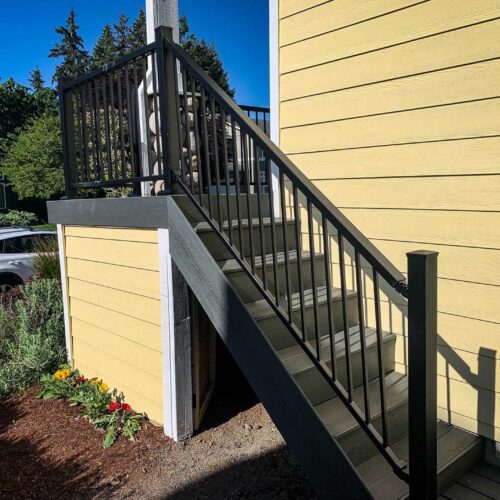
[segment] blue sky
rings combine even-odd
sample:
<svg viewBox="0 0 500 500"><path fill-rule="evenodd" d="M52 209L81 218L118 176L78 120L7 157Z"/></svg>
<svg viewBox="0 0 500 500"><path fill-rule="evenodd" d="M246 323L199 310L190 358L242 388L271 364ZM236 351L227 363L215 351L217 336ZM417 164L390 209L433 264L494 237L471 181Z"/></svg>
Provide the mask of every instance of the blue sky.
<svg viewBox="0 0 500 500"><path fill-rule="evenodd" d="M144 0L26 0L22 1L0 0L0 77L2 81L12 77L21 83L26 84L31 69L38 65L46 81L50 82L56 61L47 57L49 50L59 39L53 28L65 23L70 7L74 7L81 34L88 50L92 48L104 24L115 22L121 11L135 19L138 9L145 4ZM230 83L237 90L236 99L238 103L265 106L269 103L268 0L179 0L179 11L187 15L191 29L199 36L215 43L230 78Z"/></svg>

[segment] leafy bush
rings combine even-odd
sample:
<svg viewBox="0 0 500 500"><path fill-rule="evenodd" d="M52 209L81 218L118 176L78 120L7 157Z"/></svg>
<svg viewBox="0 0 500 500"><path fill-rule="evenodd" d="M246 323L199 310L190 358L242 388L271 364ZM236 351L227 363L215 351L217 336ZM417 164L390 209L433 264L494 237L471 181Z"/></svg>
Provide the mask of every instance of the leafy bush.
<svg viewBox="0 0 500 500"><path fill-rule="evenodd" d="M47 279L53 279L60 280L60 266L58 248L58 243L56 238L47 238L41 240L35 245L34 250L36 254L33 259L33 265L36 273L41 277Z"/></svg>
<svg viewBox="0 0 500 500"><path fill-rule="evenodd" d="M103 448L109 448L121 434L134 442L136 434L141 428L141 421L145 415L134 414L129 404L125 403L123 393L117 394L116 388L111 392L106 384L98 378L88 379L82 376L78 370L73 370L67 365L63 365L52 375L44 375L41 379L42 387L37 396L45 399L65 399L84 408L83 417L93 424L95 428L106 432L103 442Z"/></svg>
<svg viewBox="0 0 500 500"><path fill-rule="evenodd" d="M36 224L38 221L37 216L33 213L26 211L11 210L8 212L0 215L0 227L19 226L30 226Z"/></svg>
<svg viewBox="0 0 500 500"><path fill-rule="evenodd" d="M3 294L0 309L0 397L14 391L23 389L39 380L42 374L53 370L66 359L62 296L61 285L57 280L37 279L14 290L13 293Z"/></svg>

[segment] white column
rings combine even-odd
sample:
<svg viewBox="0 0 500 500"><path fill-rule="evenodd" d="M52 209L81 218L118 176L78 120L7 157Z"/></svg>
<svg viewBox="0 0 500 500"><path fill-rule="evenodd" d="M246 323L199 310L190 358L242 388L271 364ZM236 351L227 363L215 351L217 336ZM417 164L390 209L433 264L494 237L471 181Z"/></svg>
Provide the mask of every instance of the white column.
<svg viewBox="0 0 500 500"><path fill-rule="evenodd" d="M65 327L65 339L67 358L67 363L72 366L73 362L72 355L72 341L71 326L69 310L69 301L67 281L65 242L63 225L59 224L57 226L58 247L61 278L61 284L63 300L64 325Z"/></svg>

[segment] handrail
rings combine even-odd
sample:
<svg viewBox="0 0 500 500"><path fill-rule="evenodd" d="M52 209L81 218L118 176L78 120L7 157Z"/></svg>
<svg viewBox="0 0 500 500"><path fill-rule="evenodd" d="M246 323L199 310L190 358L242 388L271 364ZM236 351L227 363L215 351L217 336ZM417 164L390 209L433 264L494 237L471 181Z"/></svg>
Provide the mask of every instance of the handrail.
<svg viewBox="0 0 500 500"><path fill-rule="evenodd" d="M357 245L362 256L372 265L377 268L377 272L399 293L405 297L407 292L406 278L340 211L264 133L253 121L248 118L245 114L202 68L177 44L164 39L165 46L181 61L188 65L190 70L206 87L215 96L226 112L237 118L240 126L243 126L246 132L251 134L261 148L265 148L270 156L272 161L280 166L288 177L297 183L302 191L313 199L319 208L323 211L326 218L335 226L340 226L351 242Z"/></svg>

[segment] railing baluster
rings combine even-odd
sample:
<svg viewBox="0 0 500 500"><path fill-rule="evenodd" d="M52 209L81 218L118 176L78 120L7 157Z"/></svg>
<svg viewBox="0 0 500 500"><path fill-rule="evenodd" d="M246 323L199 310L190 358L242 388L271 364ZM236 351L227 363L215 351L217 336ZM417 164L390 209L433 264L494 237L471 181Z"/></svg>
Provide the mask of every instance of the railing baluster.
<svg viewBox="0 0 500 500"><path fill-rule="evenodd" d="M197 99L195 78L191 75L191 93L193 101L193 110L194 128L195 146L197 162L198 181L199 189L199 196L200 204L203 208L203 180L201 150L200 142L199 125L198 121L199 119L197 105L198 101Z"/></svg>
<svg viewBox="0 0 500 500"><path fill-rule="evenodd" d="M385 371L383 353L383 340L381 324L380 299L379 292L379 281L377 272L374 268L373 273L374 299L375 315L376 326L377 348L378 369L379 381L380 404L381 408L381 422L383 443L386 448L389 444L387 422L386 395L385 384Z"/></svg>
<svg viewBox="0 0 500 500"><path fill-rule="evenodd" d="M81 88L81 105L82 127L82 131L83 151L85 167L85 180L88 181L90 180L90 170L89 153L89 149L87 129L87 109L86 88L84 84Z"/></svg>
<svg viewBox="0 0 500 500"><path fill-rule="evenodd" d="M193 169L193 160L191 140L190 132L190 125L188 103L188 99L187 95L188 91L186 75L186 71L184 67L182 67L181 76L182 80L183 92L183 102L184 116L186 137L185 142L187 148L188 158L187 157L191 191L194 195L195 192L194 186Z"/></svg>
<svg viewBox="0 0 500 500"><path fill-rule="evenodd" d="M220 230L223 231L223 224L221 203L220 194L220 174L219 153L218 149L217 126L217 122L215 102L214 98L210 97L210 102L211 120L213 139L213 150L214 164L216 184L216 194L217 206L218 222Z"/></svg>
<svg viewBox="0 0 500 500"><path fill-rule="evenodd" d="M108 79L104 75L101 79L102 86L103 102L103 114L105 137L106 161L108 173L108 180L113 179L113 170L111 154L111 145L109 123L109 114L107 94L107 87L106 83Z"/></svg>
<svg viewBox="0 0 500 500"><path fill-rule="evenodd" d="M321 359L321 342L319 328L318 298L317 295L318 292L316 284L315 259L314 229L313 220L313 206L309 200L307 203L308 222L309 244L311 276L311 286L313 306L314 334L316 349L316 357L319 362Z"/></svg>
<svg viewBox="0 0 500 500"><path fill-rule="evenodd" d="M111 125L112 147L113 149L112 154L112 158L114 155L114 177L119 178L118 157L118 152L116 132L115 104L114 81L114 76L112 72L109 76L110 88L110 99Z"/></svg>
<svg viewBox="0 0 500 500"><path fill-rule="evenodd" d="M277 254L276 229L275 224L274 201L274 193L272 189L269 189L269 206L270 220L271 238L272 246L273 268L274 280L275 284L274 289L274 302L278 307L280 303L279 292L279 272ZM266 168L268 177L271 178L272 176L272 165L270 160L265 157L266 164Z"/></svg>
<svg viewBox="0 0 500 500"><path fill-rule="evenodd" d="M146 165L144 165L143 156L141 153L141 146L140 148L141 141L139 128L138 123L139 125L140 117L138 116L139 110L139 86L137 70L137 64L134 60L133 66L133 70L134 88L136 96L136 100L134 108L134 138L136 142L137 146L137 152L138 162L136 173L137 177L141 176L146 170Z"/></svg>
<svg viewBox="0 0 500 500"><path fill-rule="evenodd" d="M365 411L365 421L367 424L371 422L371 414L369 400L370 402L369 393L369 378L366 353L366 340L363 303L363 291L361 275L361 258L358 250L355 250L355 263L356 285L358 312L358 320L360 340L361 352L362 378L363 380L363 391Z"/></svg>
<svg viewBox="0 0 500 500"><path fill-rule="evenodd" d="M323 240L325 275L325 282L327 302L328 328L330 348L331 367L332 375L332 380L336 381L337 377L336 370L336 356L335 333L333 311L332 290L331 267L330 258L331 260L330 236L328 226L328 222L325 217L322 217Z"/></svg>
<svg viewBox="0 0 500 500"><path fill-rule="evenodd" d="M212 213L211 190L211 183L212 179L209 147L208 136L207 114L206 101L206 97L204 88L202 86L201 91L201 97L200 101L202 118L204 148L204 152L206 169L207 190L208 206L210 218L213 217Z"/></svg>
<svg viewBox="0 0 500 500"><path fill-rule="evenodd" d="M144 119L146 130L144 131L147 151L147 171L144 172L144 175L151 176L153 171L152 158L150 147L150 138L151 132L149 128L149 101L148 103L149 95L148 74L147 59L144 55L141 58L142 69L143 83L143 96L144 115Z"/></svg>
<svg viewBox="0 0 500 500"><path fill-rule="evenodd" d="M123 115L124 114L123 107L122 82L122 70L120 69L117 74L118 101L118 123L120 135L121 166L121 173L123 178L127 178L127 163L125 149L125 135Z"/></svg>
<svg viewBox="0 0 500 500"><path fill-rule="evenodd" d="M307 331L305 317L305 307L304 288L302 272L303 263L302 258L302 245L301 232L300 219L299 196L298 188L294 185L293 189L294 211L294 225L296 249L297 267L297 277L299 290L300 312L302 339L304 342L306 339Z"/></svg>
<svg viewBox="0 0 500 500"><path fill-rule="evenodd" d="M233 116L231 118L232 139L233 149L233 168L235 181L236 199L237 219L237 223L239 243L239 248L240 256L244 259L244 252L243 231L242 224L240 192L240 186L238 158L238 142L237 137L236 122Z"/></svg>
<svg viewBox="0 0 500 500"><path fill-rule="evenodd" d="M290 282L289 258L288 251L287 224L286 208L285 189L284 173L280 171L279 175L280 193L281 215L283 248L285 267L286 300L288 305L288 319L291 324L293 320L292 316L293 312L292 296Z"/></svg>
<svg viewBox="0 0 500 500"><path fill-rule="evenodd" d="M243 167L244 169L246 192L247 215L248 229L248 234L250 253L250 260L252 272L255 273L255 250L253 236L253 216L251 208L250 189L249 176L250 178L250 168L248 155L247 138L248 136L245 134L241 134Z"/></svg>
<svg viewBox="0 0 500 500"><path fill-rule="evenodd" d="M161 176L165 173L165 166L163 162L161 142L161 133L159 113L159 104L158 75L158 71L156 61L156 54L151 56L152 77L153 91L152 98L155 129L155 135L154 139L156 146L157 172L155 172L153 167L153 174Z"/></svg>
<svg viewBox="0 0 500 500"><path fill-rule="evenodd" d="M227 140L226 131L226 113L222 108L221 113L221 119L222 141L222 147L224 170L226 185L226 199L227 211L228 229L229 241L231 245L233 243L232 230L232 217L230 203L230 184L228 162Z"/></svg>
<svg viewBox="0 0 500 500"><path fill-rule="evenodd" d="M130 150L131 176L137 175L139 169L138 168L136 160L135 135L135 130L132 118L133 104L130 86L130 80L129 65L126 65L124 73L125 81L125 88L127 104L128 137Z"/></svg>
<svg viewBox="0 0 500 500"><path fill-rule="evenodd" d="M264 229L264 223L262 215L261 198L260 166L258 162L258 154L259 150L254 141L252 141L253 146L252 150L254 153L255 160L258 166L256 167L259 169L257 173L257 207L259 224L259 228L261 247L261 252L262 274L263 285L264 289L267 289L267 270L266 253L266 249Z"/></svg>
<svg viewBox="0 0 500 500"><path fill-rule="evenodd" d="M347 388L349 401L352 402L353 390L351 355L350 342L350 329L348 320L347 303L347 294L345 273L344 250L343 237L341 233L338 233L339 260L341 287L342 313L344 334L346 366Z"/></svg>
<svg viewBox="0 0 500 500"><path fill-rule="evenodd" d="M106 179L104 179L104 167L102 159L101 144L101 137L100 114L99 89L99 80L94 81L95 100L95 104L94 111L95 115L94 120L95 118L96 137L97 161L98 169L97 167L98 176L98 180L102 181Z"/></svg>

